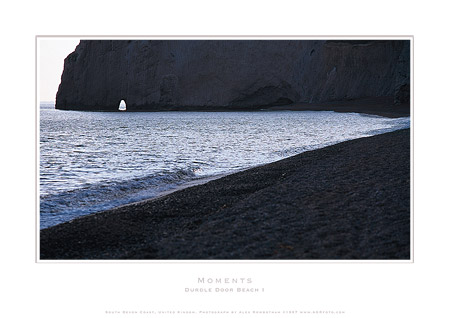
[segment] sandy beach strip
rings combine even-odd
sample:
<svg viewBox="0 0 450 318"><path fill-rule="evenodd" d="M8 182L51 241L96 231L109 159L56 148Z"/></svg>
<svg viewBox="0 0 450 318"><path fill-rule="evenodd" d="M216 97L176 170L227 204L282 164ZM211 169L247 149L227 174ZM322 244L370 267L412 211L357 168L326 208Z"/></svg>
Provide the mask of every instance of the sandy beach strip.
<svg viewBox="0 0 450 318"><path fill-rule="evenodd" d="M338 101L318 103L302 103L283 106L274 106L267 109L270 110L312 111L324 111L347 112L351 112L375 115L392 118L405 117L410 116L410 107L409 103L396 105L393 97L376 97L374 98L369 98L354 100Z"/></svg>
<svg viewBox="0 0 450 318"><path fill-rule="evenodd" d="M150 111L193 111L206 112L251 111L279 111L283 110L296 111L325 111L346 112L350 112L375 115L392 118L405 117L410 116L410 104L394 104L394 97L373 97L368 98L349 100L326 102L302 103L294 103L287 105L283 105L249 106L245 107L231 106L189 106L153 107Z"/></svg>
<svg viewBox="0 0 450 318"><path fill-rule="evenodd" d="M303 153L280 161L250 169L199 185L181 190L156 199L138 203L83 217L40 231L40 259L234 259L238 260L257 259L325 260L366 259L410 259L410 130L406 129L380 135L348 141L324 148Z"/></svg>

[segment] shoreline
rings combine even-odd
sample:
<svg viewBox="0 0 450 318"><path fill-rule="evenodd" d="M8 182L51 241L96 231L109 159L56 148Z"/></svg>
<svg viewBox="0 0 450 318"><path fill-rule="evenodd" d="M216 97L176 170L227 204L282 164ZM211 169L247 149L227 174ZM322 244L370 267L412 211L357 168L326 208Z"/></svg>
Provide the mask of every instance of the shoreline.
<svg viewBox="0 0 450 318"><path fill-rule="evenodd" d="M389 133L352 140L290 157L270 164L259 166L173 191L158 197L118 207L113 209L82 217L40 231L40 259L47 259L409 259L409 233L410 229L409 206L409 128ZM400 211L401 216L394 228L385 222L397 216L391 215L385 220L379 216ZM364 226L347 215L351 210L355 213L369 212L370 216L363 217ZM400 189L392 186L399 181L391 178L398 174L404 182ZM361 180L354 177L348 167L354 167L360 175ZM327 213L337 213L337 220L327 221ZM379 236L384 239L373 246L372 235ZM373 197L374 185L378 185L375 199L382 201L381 207ZM380 250L379 244L394 245ZM377 220L377 224L370 224L370 218ZM340 202L347 202L347 210ZM381 234L389 229L389 236ZM372 167L370 163L376 162L377 168ZM300 192L296 189L302 189L310 195ZM297 235L288 235L292 229ZM393 157L389 161L384 156ZM392 175L386 174L386 168Z"/></svg>
<svg viewBox="0 0 450 318"><path fill-rule="evenodd" d="M214 180L219 179L238 172L231 172L229 173L219 174L195 179L179 185L172 189L167 190L159 193L154 197L146 199L117 206L107 210L101 211L96 212L85 216L88 216L97 213L101 213L112 210L120 209L124 207L128 207L137 205L145 203L162 198L171 194L178 191L197 186L202 185ZM245 169L241 171L248 170Z"/></svg>
<svg viewBox="0 0 450 318"><path fill-rule="evenodd" d="M89 109L58 109L56 110L71 111L109 112L164 112L168 111L204 112L245 112L276 111L284 110L293 111L325 111L346 112L375 115L391 118L410 117L410 104L406 104L394 105L394 97L374 97L361 99L314 103L296 103L285 105L273 105L245 107L219 106L152 106L152 109L148 109L144 110L140 109L123 111L115 110L113 111L101 110L93 108Z"/></svg>
<svg viewBox="0 0 450 318"><path fill-rule="evenodd" d="M389 118L410 117L410 104L406 104L394 105L394 101L393 97L378 97L376 98L368 98L364 99L318 103L300 103L283 106L273 106L268 110L281 110L304 111L324 111L347 112L351 112L365 114L376 115Z"/></svg>

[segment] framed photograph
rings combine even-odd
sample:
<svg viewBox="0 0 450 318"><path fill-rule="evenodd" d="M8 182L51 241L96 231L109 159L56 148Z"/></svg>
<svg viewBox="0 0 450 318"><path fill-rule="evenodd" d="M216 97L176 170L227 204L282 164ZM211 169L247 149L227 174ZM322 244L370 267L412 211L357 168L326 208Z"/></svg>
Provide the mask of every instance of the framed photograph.
<svg viewBox="0 0 450 318"><path fill-rule="evenodd" d="M190 37L89 37L38 36L36 40L37 68L37 105L39 116L39 201L36 225L36 262L43 264L101 264L120 287L142 275L142 265L157 271L166 266L177 266L177 270L151 276L151 287L130 302L109 294L114 301L96 312L108 316L176 317L193 316L270 316L348 316L351 303L338 293L339 284L333 284L326 293L335 299L324 306L319 295L325 292L304 273L293 278L291 272L282 270L270 275L261 266L319 266L339 264L413 263L413 237L411 147L413 40L412 36L358 37ZM351 268L330 267L329 280L350 275ZM119 264L133 268L132 277L113 274ZM288 283L292 279L303 282L308 288L302 289ZM59 53L59 66L52 76L49 71ZM159 299L157 303L145 301L150 296ZM270 302L280 291L285 296ZM230 299L245 299L244 304L235 302ZM178 302L170 301L173 293Z"/></svg>
<svg viewBox="0 0 450 318"><path fill-rule="evenodd" d="M80 1L64 5L43 1L25 6L10 4L2 22L2 142L2 192L5 203L2 213L2 313L8 317L114 317L119 318L252 317L441 317L445 314L448 256L445 252L448 242L446 126L448 109L445 105L448 44L445 40L446 10L436 3L421 5L382 1L375 4L352 1L338 2L221 2L191 1L109 3Z"/></svg>

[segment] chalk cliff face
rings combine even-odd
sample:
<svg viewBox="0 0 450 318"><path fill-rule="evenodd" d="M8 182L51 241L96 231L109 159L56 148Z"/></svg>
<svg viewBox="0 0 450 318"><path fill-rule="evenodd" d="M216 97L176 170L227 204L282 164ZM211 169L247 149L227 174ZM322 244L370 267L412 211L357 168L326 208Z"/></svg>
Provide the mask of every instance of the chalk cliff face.
<svg viewBox="0 0 450 318"><path fill-rule="evenodd" d="M159 110L196 107L234 109L256 109L268 106L304 102L310 103L384 96L393 96L398 103L409 101L410 61L410 41L391 40L357 41L287 40L90 40L82 40L75 50L65 59L64 70L56 98L56 109L117 111L122 98L127 104L127 111Z"/></svg>

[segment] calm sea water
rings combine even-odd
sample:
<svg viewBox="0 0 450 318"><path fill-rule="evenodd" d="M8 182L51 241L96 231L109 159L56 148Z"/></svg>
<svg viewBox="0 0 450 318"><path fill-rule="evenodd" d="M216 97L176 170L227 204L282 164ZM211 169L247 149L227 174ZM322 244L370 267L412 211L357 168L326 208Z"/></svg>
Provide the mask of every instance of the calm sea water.
<svg viewBox="0 0 450 318"><path fill-rule="evenodd" d="M55 110L53 104L41 104L40 115L40 225L44 228L84 215L152 197L191 181L222 174L226 174L277 160L306 151L323 147L343 141L382 133L409 127L410 118L390 119L351 113L282 111L276 112L193 112L119 113L65 111Z"/></svg>

